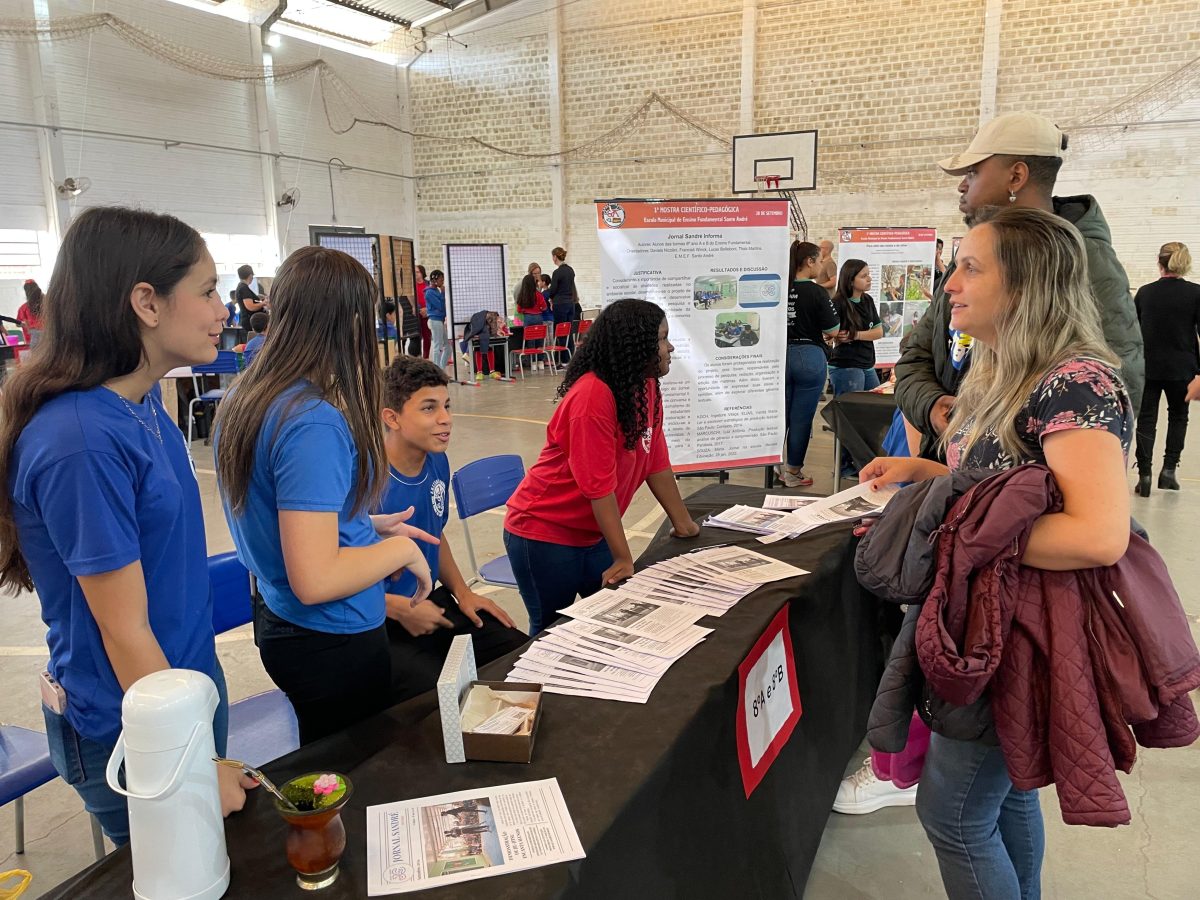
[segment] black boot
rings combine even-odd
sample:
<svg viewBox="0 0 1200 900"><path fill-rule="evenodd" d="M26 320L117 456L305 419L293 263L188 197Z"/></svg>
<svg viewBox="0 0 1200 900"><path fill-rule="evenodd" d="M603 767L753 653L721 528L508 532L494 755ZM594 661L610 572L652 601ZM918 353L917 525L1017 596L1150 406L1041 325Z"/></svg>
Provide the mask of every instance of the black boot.
<svg viewBox="0 0 1200 900"><path fill-rule="evenodd" d="M1158 480L1158 488L1161 490L1180 490L1180 486L1175 476L1175 467L1167 468L1164 467L1160 472Z"/></svg>
<svg viewBox="0 0 1200 900"><path fill-rule="evenodd" d="M1136 489L1136 493L1143 497L1149 497L1151 492L1151 475L1148 473L1141 473L1139 477Z"/></svg>

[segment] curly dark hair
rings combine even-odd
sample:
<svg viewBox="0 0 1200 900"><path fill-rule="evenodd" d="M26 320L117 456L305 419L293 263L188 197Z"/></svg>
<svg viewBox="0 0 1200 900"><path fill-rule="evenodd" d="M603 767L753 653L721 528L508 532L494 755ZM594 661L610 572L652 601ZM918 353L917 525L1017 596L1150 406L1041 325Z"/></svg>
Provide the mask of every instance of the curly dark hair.
<svg viewBox="0 0 1200 900"><path fill-rule="evenodd" d="M584 374L592 372L611 389L616 403L617 420L622 432L626 451L634 449L654 416L655 426L662 426L661 399L656 410L650 410L647 379L652 378L658 383L658 330L665 318L663 309L651 302L634 299L621 299L607 306L595 320L586 336L579 341L557 394L561 399Z"/></svg>
<svg viewBox="0 0 1200 900"><path fill-rule="evenodd" d="M428 359L400 355L383 372L383 405L398 412L415 393L425 387L438 387L448 385L449 380L445 372Z"/></svg>

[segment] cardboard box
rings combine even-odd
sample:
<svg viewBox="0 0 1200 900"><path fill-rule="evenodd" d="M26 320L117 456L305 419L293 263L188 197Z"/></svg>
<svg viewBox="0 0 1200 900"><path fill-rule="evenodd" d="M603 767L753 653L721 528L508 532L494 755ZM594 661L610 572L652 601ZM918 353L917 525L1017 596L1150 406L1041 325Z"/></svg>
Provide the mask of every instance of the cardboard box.
<svg viewBox="0 0 1200 900"><path fill-rule="evenodd" d="M498 693L525 693L537 695L532 726L529 734L501 734L462 732L461 738L466 758L470 760L527 763L531 760L542 708L543 686L536 683L473 681L469 687L487 687Z"/></svg>

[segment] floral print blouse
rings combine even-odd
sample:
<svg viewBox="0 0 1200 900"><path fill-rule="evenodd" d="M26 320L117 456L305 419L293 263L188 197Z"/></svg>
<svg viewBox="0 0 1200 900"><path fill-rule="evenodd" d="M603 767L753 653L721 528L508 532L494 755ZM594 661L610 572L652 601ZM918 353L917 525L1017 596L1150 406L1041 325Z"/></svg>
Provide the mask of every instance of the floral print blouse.
<svg viewBox="0 0 1200 900"><path fill-rule="evenodd" d="M1017 429L1023 448L1021 455L1015 458L1003 450L994 431L990 429L975 443L966 459L961 458L970 420L953 436L947 446L947 461L950 469L973 468L1003 470L1028 462L1046 462L1041 444L1045 437L1060 431L1085 428L1107 430L1119 438L1124 454L1128 456L1133 430L1134 415L1128 395L1114 369L1093 358L1075 358L1055 367L1039 383L1017 417Z"/></svg>

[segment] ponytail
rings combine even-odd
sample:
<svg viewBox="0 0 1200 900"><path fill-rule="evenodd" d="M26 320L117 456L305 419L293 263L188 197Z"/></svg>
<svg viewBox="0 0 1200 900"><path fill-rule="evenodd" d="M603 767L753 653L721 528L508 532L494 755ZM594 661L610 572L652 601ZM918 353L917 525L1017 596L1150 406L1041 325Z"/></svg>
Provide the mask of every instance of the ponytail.
<svg viewBox="0 0 1200 900"><path fill-rule="evenodd" d="M1169 242L1159 249L1158 262L1161 268L1170 274L1181 277L1186 275L1190 270L1192 261L1189 249L1186 245L1180 242Z"/></svg>

